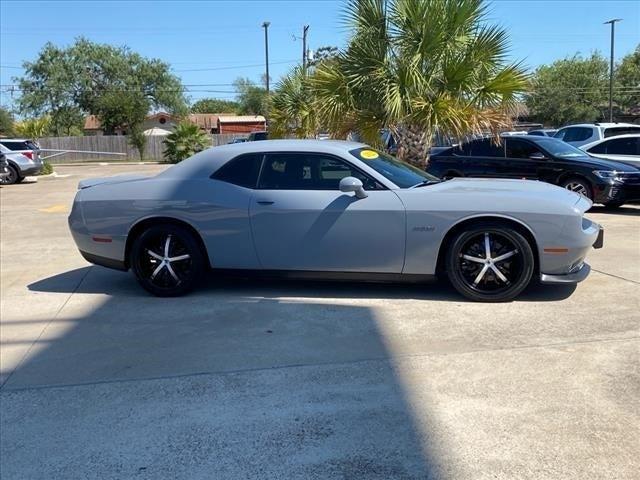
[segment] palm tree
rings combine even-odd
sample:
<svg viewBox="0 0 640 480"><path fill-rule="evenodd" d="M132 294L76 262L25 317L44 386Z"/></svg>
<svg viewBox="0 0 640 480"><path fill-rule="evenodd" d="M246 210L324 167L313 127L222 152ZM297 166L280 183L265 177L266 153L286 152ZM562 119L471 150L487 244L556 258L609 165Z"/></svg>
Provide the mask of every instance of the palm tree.
<svg viewBox="0 0 640 480"><path fill-rule="evenodd" d="M270 99L270 136L274 138L285 137L293 135L299 138L313 138L318 130L318 120L314 97L310 81L305 71L301 66L297 66L281 79Z"/></svg>
<svg viewBox="0 0 640 480"><path fill-rule="evenodd" d="M187 121L183 121L177 125L174 129L166 138L163 142L165 149L163 154L167 161L171 163L178 163L183 160L206 148L211 143L206 134L203 133L197 125Z"/></svg>
<svg viewBox="0 0 640 480"><path fill-rule="evenodd" d="M373 144L379 143L381 128L389 128L398 141L398 156L422 167L428 160L428 152L435 132L461 137L476 133L497 132L510 126L512 112L519 94L526 89L527 77L520 63L507 63L508 38L504 29L486 24L486 8L482 0L351 0L346 6L346 19L353 32L347 47L334 61L321 63L312 78L322 122L336 135L343 135L350 131L357 131L364 140Z"/></svg>

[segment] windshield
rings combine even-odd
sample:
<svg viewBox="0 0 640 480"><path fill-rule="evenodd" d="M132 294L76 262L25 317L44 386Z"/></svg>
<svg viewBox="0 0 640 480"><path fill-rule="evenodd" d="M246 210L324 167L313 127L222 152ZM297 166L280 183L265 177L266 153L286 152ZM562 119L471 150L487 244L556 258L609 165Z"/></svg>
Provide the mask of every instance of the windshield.
<svg viewBox="0 0 640 480"><path fill-rule="evenodd" d="M353 156L362 161L367 165L401 188L407 188L432 182L440 182L438 178L423 171L407 163L403 162L388 154L365 147L349 151Z"/></svg>
<svg viewBox="0 0 640 480"><path fill-rule="evenodd" d="M538 138L535 143L547 151L547 152L556 157L564 158L583 157L588 156L585 152L569 144L559 140L551 138Z"/></svg>

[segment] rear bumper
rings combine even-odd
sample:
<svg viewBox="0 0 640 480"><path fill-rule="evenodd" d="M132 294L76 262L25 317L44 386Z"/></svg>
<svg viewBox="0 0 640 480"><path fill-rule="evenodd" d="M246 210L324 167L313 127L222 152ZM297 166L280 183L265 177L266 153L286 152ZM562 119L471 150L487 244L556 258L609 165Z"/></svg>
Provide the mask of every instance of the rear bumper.
<svg viewBox="0 0 640 480"><path fill-rule="evenodd" d="M113 269L124 271L128 270L124 262L96 255L80 250L79 250L84 259L93 264Z"/></svg>
<svg viewBox="0 0 640 480"><path fill-rule="evenodd" d="M591 269L588 264L584 263L580 269L575 272L567 274L547 274L541 273L540 278L541 283L548 284L573 284L581 282L586 279L589 274Z"/></svg>
<svg viewBox="0 0 640 480"><path fill-rule="evenodd" d="M20 175L23 176L31 176L36 175L42 170L42 166L41 164L39 165L26 168L20 168Z"/></svg>

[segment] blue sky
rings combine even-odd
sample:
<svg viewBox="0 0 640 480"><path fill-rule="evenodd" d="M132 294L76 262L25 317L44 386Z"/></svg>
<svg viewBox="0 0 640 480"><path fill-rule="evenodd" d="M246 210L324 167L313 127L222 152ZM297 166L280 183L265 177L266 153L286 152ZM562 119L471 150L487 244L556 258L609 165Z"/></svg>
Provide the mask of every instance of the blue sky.
<svg viewBox="0 0 640 480"><path fill-rule="evenodd" d="M191 91L192 100L203 97L234 98L232 83L239 76L248 77L257 82L264 70L264 50L262 22L266 20L272 22L269 30L271 74L274 82L302 57L301 39L303 25L309 24L309 46L313 49L323 45L344 45L348 35L341 25L342 1L155 1L124 2L118 1L14 1L0 0L0 102L5 105L11 101L6 85L13 84L11 78L22 73L20 66L24 60L34 59L46 41L61 45L71 44L74 38L82 35L94 41L128 46L146 56L159 58L169 63ZM511 57L524 61L530 68L578 53L587 54L597 49L609 55L609 26L602 23L611 18L624 18L616 27L616 58L632 51L640 41L640 1L588 1L584 0L524 1L491 1L489 19L508 29L512 43Z"/></svg>

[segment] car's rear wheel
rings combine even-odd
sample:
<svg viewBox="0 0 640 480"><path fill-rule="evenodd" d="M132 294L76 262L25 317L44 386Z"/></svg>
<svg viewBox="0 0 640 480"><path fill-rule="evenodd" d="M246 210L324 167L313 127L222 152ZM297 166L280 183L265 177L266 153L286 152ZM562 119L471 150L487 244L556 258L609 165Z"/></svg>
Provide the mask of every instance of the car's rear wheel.
<svg viewBox="0 0 640 480"><path fill-rule="evenodd" d="M195 287L202 276L204 269L205 259L197 240L190 231L182 227L175 225L166 224L149 227L138 236L132 245L130 263L135 276L141 285L152 294L159 296L177 296L187 293Z"/></svg>
<svg viewBox="0 0 640 480"><path fill-rule="evenodd" d="M2 179L1 178L0 183L6 185L18 183L22 180L16 168L12 165L7 165L7 169L8 175Z"/></svg>
<svg viewBox="0 0 640 480"><path fill-rule="evenodd" d="M587 180L577 177L573 177L575 178L570 178L564 181L561 186L565 188L581 195L589 199L589 200L593 200L593 191L590 184Z"/></svg>
<svg viewBox="0 0 640 480"><path fill-rule="evenodd" d="M527 239L516 230L507 226L493 223L485 223L472 226L458 234L453 240L447 253L446 262L447 275L452 285L464 296L474 301L499 302L512 300L526 288L533 275L535 264L532 248Z"/></svg>

